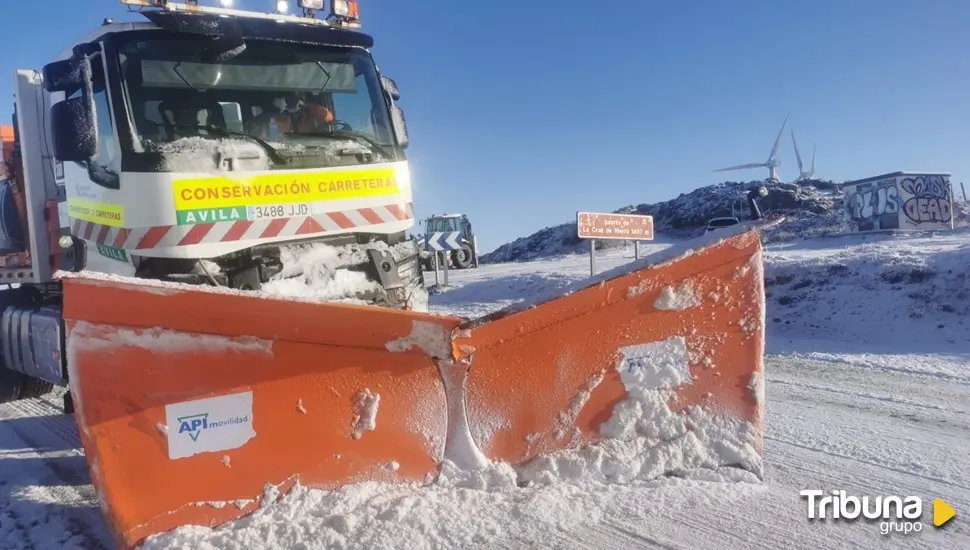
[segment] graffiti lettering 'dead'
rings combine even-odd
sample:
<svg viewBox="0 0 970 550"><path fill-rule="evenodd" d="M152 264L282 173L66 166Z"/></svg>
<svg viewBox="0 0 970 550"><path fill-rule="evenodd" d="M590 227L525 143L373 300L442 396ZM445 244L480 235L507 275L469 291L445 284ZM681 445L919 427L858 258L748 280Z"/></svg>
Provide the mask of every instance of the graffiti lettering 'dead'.
<svg viewBox="0 0 970 550"><path fill-rule="evenodd" d="M903 206L903 210L907 218L915 224L928 223L950 223L952 215L949 182L942 176L932 175L930 176L908 177L902 180L900 185L911 197L906 200Z"/></svg>

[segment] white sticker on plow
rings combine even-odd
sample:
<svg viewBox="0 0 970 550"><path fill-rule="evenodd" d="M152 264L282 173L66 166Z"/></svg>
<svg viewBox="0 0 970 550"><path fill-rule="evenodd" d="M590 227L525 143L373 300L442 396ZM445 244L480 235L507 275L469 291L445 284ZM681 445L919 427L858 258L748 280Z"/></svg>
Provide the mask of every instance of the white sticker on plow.
<svg viewBox="0 0 970 550"><path fill-rule="evenodd" d="M256 435L253 426L252 391L166 405L167 439L170 459L184 458L205 452L221 451L239 448Z"/></svg>

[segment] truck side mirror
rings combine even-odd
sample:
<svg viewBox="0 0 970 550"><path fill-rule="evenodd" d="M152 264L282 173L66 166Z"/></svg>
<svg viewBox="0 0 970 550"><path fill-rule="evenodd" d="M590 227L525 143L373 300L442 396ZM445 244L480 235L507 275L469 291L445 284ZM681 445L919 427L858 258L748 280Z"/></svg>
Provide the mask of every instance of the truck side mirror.
<svg viewBox="0 0 970 550"><path fill-rule="evenodd" d="M407 147L409 143L405 116L403 110L395 104L392 104L391 109L391 114L392 122L397 143L402 149Z"/></svg>
<svg viewBox="0 0 970 550"><path fill-rule="evenodd" d="M87 99L83 97L77 97L54 104L51 108L52 129L54 153L56 159L63 162L87 162L97 154L97 133Z"/></svg>
<svg viewBox="0 0 970 550"><path fill-rule="evenodd" d="M396 82L392 79L381 74L380 80L382 86L384 90L393 101L396 101L400 99L400 92Z"/></svg>
<svg viewBox="0 0 970 550"><path fill-rule="evenodd" d="M70 58L65 60L53 62L43 67L43 81L44 89L49 92L55 92L66 91L76 87L82 84L81 69L79 62L76 58Z"/></svg>
<svg viewBox="0 0 970 550"><path fill-rule="evenodd" d="M389 77L381 75L380 80L381 85L385 93L391 100L391 107L390 107L392 123L397 143L402 149L407 147L409 143L409 139L407 133L406 121L403 110L394 103L400 99L400 91L395 81Z"/></svg>

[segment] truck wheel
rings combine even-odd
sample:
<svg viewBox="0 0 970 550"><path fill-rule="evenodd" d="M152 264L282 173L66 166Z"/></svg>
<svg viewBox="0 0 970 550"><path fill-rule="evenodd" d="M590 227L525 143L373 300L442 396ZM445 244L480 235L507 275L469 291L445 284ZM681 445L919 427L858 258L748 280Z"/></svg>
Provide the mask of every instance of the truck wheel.
<svg viewBox="0 0 970 550"><path fill-rule="evenodd" d="M53 390L53 383L29 377L21 373L3 368L0 368L0 403L6 403L23 399L39 397Z"/></svg>
<svg viewBox="0 0 970 550"><path fill-rule="evenodd" d="M25 376L26 379L21 390L21 399L26 399L39 397L45 395L53 390L54 386L52 383L34 378Z"/></svg>
<svg viewBox="0 0 970 550"><path fill-rule="evenodd" d="M474 259L472 251L470 246L466 244L461 249L457 250L453 253L453 258L455 265L458 269L465 269L471 266Z"/></svg>

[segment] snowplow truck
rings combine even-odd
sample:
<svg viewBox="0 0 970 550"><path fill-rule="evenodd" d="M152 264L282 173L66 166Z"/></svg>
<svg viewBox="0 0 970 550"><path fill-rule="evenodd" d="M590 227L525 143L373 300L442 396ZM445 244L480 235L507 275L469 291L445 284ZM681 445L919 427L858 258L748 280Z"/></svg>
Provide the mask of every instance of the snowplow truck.
<svg viewBox="0 0 970 550"><path fill-rule="evenodd" d="M245 11L156 0L122 0L145 17L133 23L105 22L41 70L17 70L13 145L0 195L2 238L0 308L0 401L27 399L64 386L103 514L119 548L135 548L151 536L189 525L217 526L244 517L297 489L330 490L358 482L429 484L454 469L477 470L506 462L527 482L548 483L577 460L599 465L605 482L729 471L755 482L762 478L764 303L760 237L756 230L728 228L477 319L431 314L412 304L412 288L422 285L415 243L402 237L413 224L404 119L395 82L380 73L370 51L374 39L360 30L357 2L335 0L327 17L318 17L322 2L301 1L302 15ZM312 294L279 295L266 290L275 282L365 273L377 290L352 302Z"/></svg>

